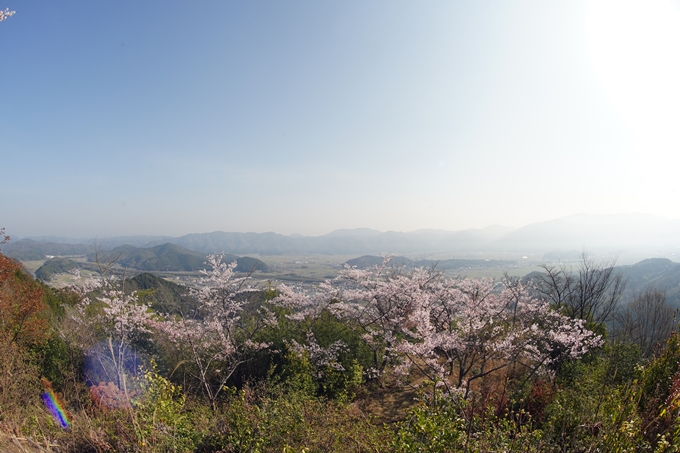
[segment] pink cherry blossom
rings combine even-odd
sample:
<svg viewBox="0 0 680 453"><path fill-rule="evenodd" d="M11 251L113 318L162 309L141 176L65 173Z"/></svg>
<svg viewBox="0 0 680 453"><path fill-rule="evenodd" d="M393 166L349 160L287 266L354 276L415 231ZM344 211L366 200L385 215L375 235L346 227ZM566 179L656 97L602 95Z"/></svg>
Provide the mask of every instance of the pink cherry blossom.
<svg viewBox="0 0 680 453"><path fill-rule="evenodd" d="M222 262L223 255L209 255L207 262L210 268L203 271L202 286L191 291L198 302L199 316L191 317L186 314L182 316L166 316L155 324L158 330L174 345L178 352L195 365L195 376L201 384L209 401L215 407L216 401L228 380L240 364L244 362L248 351L268 348L269 344L253 342L253 336L262 328L275 325L277 321L273 313L265 307L261 307L258 316L245 325L241 318L243 307L248 301L248 296L256 290L246 285L248 277L235 278L234 274L235 262L228 265Z"/></svg>
<svg viewBox="0 0 680 453"><path fill-rule="evenodd" d="M317 294L305 295L285 286L273 303L296 310L291 319L302 319L316 316L325 308L359 333L365 344L373 350L373 367L368 371L373 378L389 370L402 375L414 368L433 381L446 387L447 392L468 394L472 382L510 366L523 368L530 374L542 372L547 373L562 360L580 357L589 350L602 344L602 338L585 328L583 321L571 319L552 309L548 301L538 296L538 292L516 280L507 279L503 281L463 279L448 279L431 269L417 269L406 272L390 271L388 256L381 267L369 271L346 267L337 278L320 286Z"/></svg>
<svg viewBox="0 0 680 453"><path fill-rule="evenodd" d="M12 16L17 12L15 11L10 11L8 8L4 10L5 11L0 10L0 21L2 21Z"/></svg>

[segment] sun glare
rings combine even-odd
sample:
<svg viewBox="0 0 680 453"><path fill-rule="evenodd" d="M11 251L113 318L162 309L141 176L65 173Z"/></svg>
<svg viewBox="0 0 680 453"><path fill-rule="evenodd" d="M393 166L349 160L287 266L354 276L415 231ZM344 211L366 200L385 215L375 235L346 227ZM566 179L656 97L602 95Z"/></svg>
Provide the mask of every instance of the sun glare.
<svg viewBox="0 0 680 453"><path fill-rule="evenodd" d="M632 130L637 140L638 158L636 164L659 165L652 159L659 158L677 160L675 156L680 148L680 70L680 11L671 1L663 0L632 1L628 0L605 0L591 2L588 12L587 29L590 52L594 66L616 109ZM667 166L665 171L672 171Z"/></svg>

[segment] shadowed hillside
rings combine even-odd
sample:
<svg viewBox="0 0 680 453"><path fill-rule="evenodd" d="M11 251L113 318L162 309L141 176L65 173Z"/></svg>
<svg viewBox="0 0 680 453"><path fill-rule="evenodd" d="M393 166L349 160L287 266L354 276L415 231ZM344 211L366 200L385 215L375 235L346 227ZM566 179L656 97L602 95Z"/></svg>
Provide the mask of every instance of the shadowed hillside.
<svg viewBox="0 0 680 453"><path fill-rule="evenodd" d="M680 264L664 258L655 258L651 259L647 259L630 266L621 266L620 269L623 275L627 280L626 290L623 296L629 299L635 296L635 294L641 293L648 289L657 289L666 291L667 298L667 302L674 307L680 307Z"/></svg>
<svg viewBox="0 0 680 453"><path fill-rule="evenodd" d="M77 267L77 263L70 259L66 258L53 258L46 261L35 273L36 278L47 282L56 274L67 272Z"/></svg>
<svg viewBox="0 0 680 453"><path fill-rule="evenodd" d="M97 260L103 262L115 262L122 266L144 271L198 271L206 268L206 254L186 249L178 245L166 243L158 246L147 248L140 248L128 245L117 247L109 251L100 251L98 255L92 254L87 257L92 261ZM260 260L249 257L239 257L235 255L225 254L222 261L228 263L236 261L238 266L234 269L238 272L250 272L254 270L263 271L267 269L266 264Z"/></svg>
<svg viewBox="0 0 680 453"><path fill-rule="evenodd" d="M194 299L190 296L188 288L166 280L149 273L142 273L127 281L126 284L127 289L131 291L138 291L144 301L148 303L154 310L160 313L185 314L190 314L195 312L197 307Z"/></svg>

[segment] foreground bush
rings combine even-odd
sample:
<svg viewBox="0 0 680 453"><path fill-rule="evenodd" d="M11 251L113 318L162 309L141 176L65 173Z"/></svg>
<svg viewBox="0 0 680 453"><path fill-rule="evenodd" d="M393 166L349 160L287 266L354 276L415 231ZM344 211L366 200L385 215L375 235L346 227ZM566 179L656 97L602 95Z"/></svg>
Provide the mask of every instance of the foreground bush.
<svg viewBox="0 0 680 453"><path fill-rule="evenodd" d="M387 428L372 424L370 418L355 406L341 404L313 397L303 392L277 387L268 390L264 384L252 387L248 386L234 395L232 400L216 416L214 424L215 434L207 435L198 451L261 452L345 451L349 452L370 451L386 451L391 437L391 431Z"/></svg>

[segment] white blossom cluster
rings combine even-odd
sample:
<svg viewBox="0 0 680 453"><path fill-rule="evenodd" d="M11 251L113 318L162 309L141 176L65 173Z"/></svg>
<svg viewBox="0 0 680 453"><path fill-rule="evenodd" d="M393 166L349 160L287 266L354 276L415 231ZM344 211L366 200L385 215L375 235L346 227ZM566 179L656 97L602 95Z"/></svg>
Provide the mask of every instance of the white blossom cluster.
<svg viewBox="0 0 680 453"><path fill-rule="evenodd" d="M15 11L10 11L8 8L4 10L5 11L0 10L0 21L2 21L12 16L17 12Z"/></svg>
<svg viewBox="0 0 680 453"><path fill-rule="evenodd" d="M332 343L326 348L320 346L311 332L307 333L307 343L303 345L292 339L288 345L289 349L299 356L307 358L316 371L318 378L322 378L324 374L324 370L328 368L340 371L345 371L345 369L339 361L339 355L348 349L347 344L339 340Z"/></svg>
<svg viewBox="0 0 680 453"><path fill-rule="evenodd" d="M388 273L388 257L380 268L373 270L362 270L346 267L335 280L326 282L315 296L304 295L284 286L274 303L297 310L291 317L297 319L313 317L325 308L351 326L374 352L374 364L370 370L374 376L385 372L388 367L397 374L407 374L414 367L432 380L446 386L448 392L469 387L470 382L507 367L520 367L531 373L548 372L565 359L580 357L589 350L602 344L601 337L586 329L583 320L573 320L552 309L546 300L536 296L536 292L517 281L502 281L462 279L446 279L431 270L417 269L407 273Z"/></svg>

